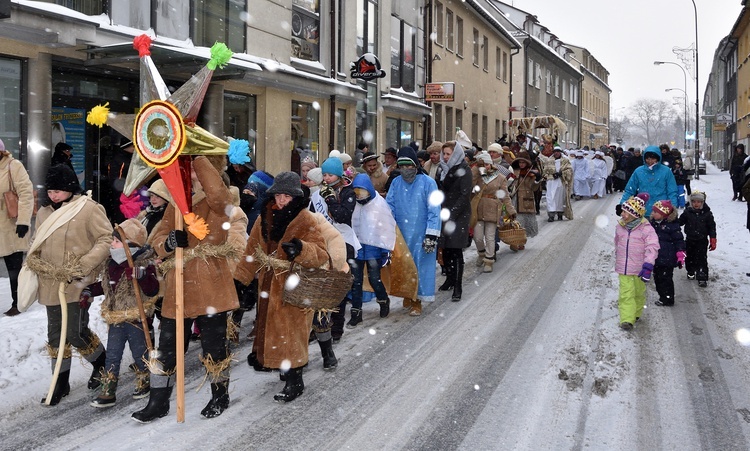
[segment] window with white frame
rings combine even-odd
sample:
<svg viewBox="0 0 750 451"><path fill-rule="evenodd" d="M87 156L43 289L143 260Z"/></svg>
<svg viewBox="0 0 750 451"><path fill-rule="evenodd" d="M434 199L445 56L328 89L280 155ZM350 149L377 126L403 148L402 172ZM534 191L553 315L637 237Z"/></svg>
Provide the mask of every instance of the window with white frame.
<svg viewBox="0 0 750 451"><path fill-rule="evenodd" d="M456 54L459 56L463 56L464 52L464 47L463 24L463 19L456 14Z"/></svg>
<svg viewBox="0 0 750 451"><path fill-rule="evenodd" d="M479 67L479 45L480 47L479 38L479 32L475 27L473 30L473 54L472 63L477 67Z"/></svg>
<svg viewBox="0 0 750 451"><path fill-rule="evenodd" d="M551 94L552 80L552 76L551 72L548 68L546 71L546 92L547 94Z"/></svg>
<svg viewBox="0 0 750 451"><path fill-rule="evenodd" d="M555 97L558 97L559 99L560 84L560 80L558 75L555 75L554 79L555 81Z"/></svg>
<svg viewBox="0 0 750 451"><path fill-rule="evenodd" d="M567 100L567 84L566 80L563 79L562 81L562 85L561 92L562 97L561 97L563 101Z"/></svg>
<svg viewBox="0 0 750 451"><path fill-rule="evenodd" d="M530 59L528 60L527 75L527 80L528 84L533 86L534 82L534 62Z"/></svg>
<svg viewBox="0 0 750 451"><path fill-rule="evenodd" d="M446 9L446 19L445 17L446 25L446 49L452 52L455 50L454 33L454 28L453 13L450 9Z"/></svg>
<svg viewBox="0 0 750 451"><path fill-rule="evenodd" d="M540 88L541 84L541 77L542 79L541 72L541 67L539 63L535 63L535 79L534 86L538 89Z"/></svg>
<svg viewBox="0 0 750 451"><path fill-rule="evenodd" d="M502 64L502 50L498 47L496 47L496 78L498 79L502 79L502 73L503 69Z"/></svg>
<svg viewBox="0 0 750 451"><path fill-rule="evenodd" d="M442 46L443 44L444 27L443 6L441 2L437 1L435 4L436 30L435 28L435 38L434 42L438 45Z"/></svg>
<svg viewBox="0 0 750 451"><path fill-rule="evenodd" d="M483 48L483 69L486 73L487 72L489 71L488 66L489 68L489 41L487 36L483 36L482 46Z"/></svg>

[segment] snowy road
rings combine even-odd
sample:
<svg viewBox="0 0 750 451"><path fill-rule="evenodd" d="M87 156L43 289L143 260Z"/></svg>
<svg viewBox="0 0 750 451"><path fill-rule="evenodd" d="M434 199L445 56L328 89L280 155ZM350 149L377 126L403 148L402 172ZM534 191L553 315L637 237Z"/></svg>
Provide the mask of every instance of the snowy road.
<svg viewBox="0 0 750 451"><path fill-rule="evenodd" d="M678 306L671 308L654 307L655 291L650 283L648 307L633 333L618 329L617 279L613 271L614 196L604 200L575 202L576 221L548 223L539 215L540 235L529 241L526 250L515 255L503 246L492 274L481 274L474 264L475 248L466 251L467 269L463 301L453 304L445 292L418 318L411 318L397 301L388 319L379 319L375 303L365 304L364 325L346 333L335 349L341 363L335 372L324 372L318 346L312 343L310 367L305 371L306 394L288 405L275 404L271 397L283 386L275 373L255 373L244 363L250 347L243 336L232 371L231 406L220 418L205 420L198 414L209 398L207 385L195 393L202 377L197 358L198 346L193 342L187 356L186 423L176 424L174 396L171 415L146 426L129 420L129 415L145 403L128 398L133 374L124 375L115 408L99 410L87 406L92 395L85 387L89 369L73 362L71 395L53 409L37 405L48 384L46 361L32 350L29 357L42 362L33 383L0 385L4 399L14 389L12 408L0 412L1 449L174 449L198 446L205 449L355 449L452 449L580 450L585 449L748 449L750 410L750 359L746 348L735 339L736 329L750 326L750 305L744 271L735 271L736 257L711 256L712 274L707 290L685 280L685 270L675 270ZM747 237L739 240L720 239L726 253L739 247L747 256ZM43 311L29 312L38 315L37 333L43 333ZM700 182L711 185L711 170Z"/></svg>

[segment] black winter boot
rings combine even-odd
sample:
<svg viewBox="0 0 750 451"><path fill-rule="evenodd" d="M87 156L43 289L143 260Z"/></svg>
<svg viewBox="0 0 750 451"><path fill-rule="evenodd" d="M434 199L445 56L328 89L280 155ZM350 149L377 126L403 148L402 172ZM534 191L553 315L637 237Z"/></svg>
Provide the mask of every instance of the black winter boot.
<svg viewBox="0 0 750 451"><path fill-rule="evenodd" d="M212 418L217 417L222 414L224 410L228 409L230 398L229 400L228 389L229 381L228 380L217 383L211 383L212 394L212 398L201 412L201 415L207 418Z"/></svg>
<svg viewBox="0 0 750 451"><path fill-rule="evenodd" d="M257 356L255 352L253 352L248 355L247 360L249 365L254 368L255 371L262 372L269 372L274 371L270 368L265 367L257 360Z"/></svg>
<svg viewBox="0 0 750 451"><path fill-rule="evenodd" d="M61 371L58 375L49 406L54 406L58 404L62 398L68 395L70 391L69 379L70 371ZM46 405L46 394L41 400L42 405Z"/></svg>
<svg viewBox="0 0 750 451"><path fill-rule="evenodd" d="M98 389L101 385L99 378L101 370L104 368L106 359L106 351L102 351L102 352L92 364L93 368L90 378L89 378L87 386L89 390L93 390Z"/></svg>
<svg viewBox="0 0 750 451"><path fill-rule="evenodd" d="M169 413L170 403L170 398L172 391L172 386L166 386L168 387L151 388L148 404L145 408L132 414L131 418L135 421L141 423L148 423L156 419L164 417Z"/></svg>
<svg viewBox="0 0 750 451"><path fill-rule="evenodd" d="M362 310L360 309L355 308L351 308L351 318L349 322L348 322L346 326L348 329L352 329L356 327L358 325L363 322L362 317Z"/></svg>
<svg viewBox="0 0 750 451"><path fill-rule="evenodd" d="M304 385L302 377L303 367L289 369L287 375L286 384L282 391L274 396L274 400L278 402L289 402L300 396L304 390Z"/></svg>
<svg viewBox="0 0 750 451"><path fill-rule="evenodd" d="M336 368L338 361L334 353L332 345L333 344L332 339L325 341L318 341L321 351L323 358L323 366L324 370L332 370Z"/></svg>
<svg viewBox="0 0 750 451"><path fill-rule="evenodd" d="M555 220L554 215L555 217L554 213L548 213L548 222L554 222Z"/></svg>
<svg viewBox="0 0 750 451"><path fill-rule="evenodd" d="M438 289L440 291L448 291L454 287L455 273L455 263L450 252L444 249L443 256L445 264L445 272L446 278L444 282Z"/></svg>
<svg viewBox="0 0 750 451"><path fill-rule="evenodd" d="M390 300L389 298L385 300L377 300L378 305L379 303L380 309L380 316L381 318L385 318L389 315L390 309Z"/></svg>
<svg viewBox="0 0 750 451"><path fill-rule="evenodd" d="M462 296L462 281L464 269L464 264L463 260L459 260L455 262L456 272L454 282L453 292L451 300L454 302L460 301Z"/></svg>

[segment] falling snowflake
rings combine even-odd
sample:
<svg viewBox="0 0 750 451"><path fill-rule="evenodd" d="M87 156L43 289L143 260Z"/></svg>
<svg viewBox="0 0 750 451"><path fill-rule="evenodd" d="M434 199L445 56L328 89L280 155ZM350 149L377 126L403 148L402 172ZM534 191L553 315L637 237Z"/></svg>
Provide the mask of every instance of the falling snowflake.
<svg viewBox="0 0 750 451"><path fill-rule="evenodd" d="M297 288L298 285L300 281L300 277L296 274L290 274L287 278L285 284L285 290L287 291L291 291Z"/></svg>
<svg viewBox="0 0 750 451"><path fill-rule="evenodd" d="M445 197L443 192L439 190L434 190L434 191L430 193L428 200L430 206L434 206L433 207L442 205L443 201L444 201Z"/></svg>

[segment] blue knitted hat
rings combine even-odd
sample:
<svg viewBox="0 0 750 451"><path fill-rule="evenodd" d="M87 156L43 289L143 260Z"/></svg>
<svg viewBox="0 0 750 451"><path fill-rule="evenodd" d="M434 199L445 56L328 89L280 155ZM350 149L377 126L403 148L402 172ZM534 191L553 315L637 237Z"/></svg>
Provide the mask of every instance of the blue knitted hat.
<svg viewBox="0 0 750 451"><path fill-rule="evenodd" d="M334 175L338 177L342 177L344 172L343 169L343 163L339 158L333 157L325 160L321 166L322 173Z"/></svg>

